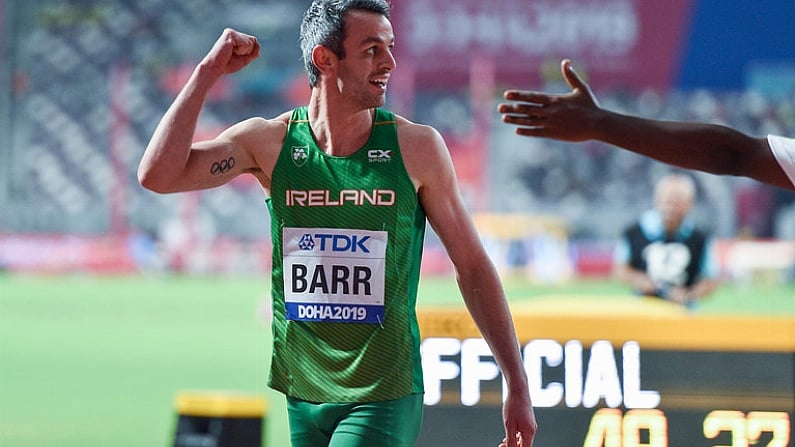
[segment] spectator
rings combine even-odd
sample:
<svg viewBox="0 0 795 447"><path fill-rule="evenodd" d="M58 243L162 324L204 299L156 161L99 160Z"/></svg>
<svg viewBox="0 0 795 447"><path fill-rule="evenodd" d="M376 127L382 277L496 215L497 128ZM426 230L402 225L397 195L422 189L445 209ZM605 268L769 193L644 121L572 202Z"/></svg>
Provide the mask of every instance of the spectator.
<svg viewBox="0 0 795 447"><path fill-rule="evenodd" d="M697 302L712 293L717 286L717 268L712 244L707 232L697 228L687 215L694 204L696 191L695 184L691 177L681 174L669 174L656 183L654 198L654 208L647 211L634 223L625 229L615 254L614 273L617 279L630 285L635 292L641 295L652 296L682 304L692 310Z"/></svg>

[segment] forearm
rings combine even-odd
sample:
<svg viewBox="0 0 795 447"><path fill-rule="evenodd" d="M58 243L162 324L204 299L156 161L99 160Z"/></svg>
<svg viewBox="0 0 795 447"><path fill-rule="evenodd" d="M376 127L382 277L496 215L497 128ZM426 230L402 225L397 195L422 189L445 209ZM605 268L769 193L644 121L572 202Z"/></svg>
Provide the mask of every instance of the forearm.
<svg viewBox="0 0 795 447"><path fill-rule="evenodd" d="M699 300L713 293L718 285L718 281L713 279L705 279L698 282L690 288L689 293L689 298L695 300Z"/></svg>
<svg viewBox="0 0 795 447"><path fill-rule="evenodd" d="M160 192L169 192L170 188L169 184L171 180L176 179L184 169L188 161L199 117L207 95L212 87L221 75L199 64L193 72L188 81L164 115L157 126L145 151L139 166L138 173L139 180L144 187Z"/></svg>
<svg viewBox="0 0 795 447"><path fill-rule="evenodd" d="M634 290L646 295L654 295L657 290L657 286L651 278L643 271L634 269L624 265L620 265L614 268L614 277L618 280L630 286Z"/></svg>
<svg viewBox="0 0 795 447"><path fill-rule="evenodd" d="M488 265L478 267L478 272L458 271L458 284L468 310L490 348L503 374L510 389L516 392L527 393L528 386L515 329L509 308L503 290L496 272L489 262Z"/></svg>
<svg viewBox="0 0 795 447"><path fill-rule="evenodd" d="M716 174L741 175L739 164L749 156L755 145L752 138L740 132L724 126L706 123L652 120L603 110L599 110L592 121L592 130L593 138L663 162L684 168L704 171Z"/></svg>

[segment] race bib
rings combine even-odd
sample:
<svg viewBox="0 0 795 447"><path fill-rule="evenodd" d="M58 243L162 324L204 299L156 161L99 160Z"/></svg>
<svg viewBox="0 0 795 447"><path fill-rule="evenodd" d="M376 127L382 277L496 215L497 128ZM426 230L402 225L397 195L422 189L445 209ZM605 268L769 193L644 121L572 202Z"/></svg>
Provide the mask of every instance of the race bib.
<svg viewBox="0 0 795 447"><path fill-rule="evenodd" d="M385 261L388 233L384 231L374 231L347 229L283 228L283 262L286 314L288 320L328 322L384 324Z"/></svg>

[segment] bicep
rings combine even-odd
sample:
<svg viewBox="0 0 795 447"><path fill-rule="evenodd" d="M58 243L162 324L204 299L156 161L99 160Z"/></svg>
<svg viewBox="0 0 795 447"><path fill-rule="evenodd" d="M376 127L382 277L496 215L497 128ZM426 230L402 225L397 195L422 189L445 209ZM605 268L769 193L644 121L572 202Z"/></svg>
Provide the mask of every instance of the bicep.
<svg viewBox="0 0 795 447"><path fill-rule="evenodd" d="M683 164L684 167L698 169L715 174L748 177L767 184L792 189L792 184L780 166L768 144L767 138L753 137L733 128L720 125L694 123L680 125L683 132L673 134L681 137L681 141L675 137L670 139L671 144L680 144L687 149L686 154L694 165Z"/></svg>
<svg viewBox="0 0 795 447"><path fill-rule="evenodd" d="M186 186L195 189L209 188L225 184L237 176L251 169L252 165L252 158L244 148L232 141L221 138L198 142L191 147L185 170L184 181Z"/></svg>
<svg viewBox="0 0 795 447"><path fill-rule="evenodd" d="M269 147L268 139L274 137L255 120L248 120L232 126L213 139L195 142L191 147L183 174L177 182L176 187L180 190L188 190L205 189L220 186L245 173L255 173L262 170L261 165L263 156L257 159L255 153L264 152L260 148Z"/></svg>
<svg viewBox="0 0 795 447"><path fill-rule="evenodd" d="M751 138L745 143L748 149L743 151L741 159L739 163L738 170L744 170L740 174L771 185L791 190L795 190L795 186L780 164L769 144L768 139L764 138Z"/></svg>
<svg viewBox="0 0 795 447"><path fill-rule="evenodd" d="M223 185L242 173L253 168L252 158L245 148L226 138L219 137L214 139L196 142L191 145L183 162L176 159L163 159L159 160L160 165L170 164L174 166L165 166L158 173L157 181L152 181L153 175L142 180L142 184L148 188L160 193L173 193L206 189Z"/></svg>

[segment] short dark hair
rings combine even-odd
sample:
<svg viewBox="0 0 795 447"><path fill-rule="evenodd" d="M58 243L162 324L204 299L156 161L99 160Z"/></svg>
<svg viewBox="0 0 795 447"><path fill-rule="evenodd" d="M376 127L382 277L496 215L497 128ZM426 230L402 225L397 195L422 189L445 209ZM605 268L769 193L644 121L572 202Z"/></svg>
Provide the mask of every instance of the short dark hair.
<svg viewBox="0 0 795 447"><path fill-rule="evenodd" d="M345 15L351 10L363 10L377 13L389 18L390 14L390 4L388 0L314 0L305 13L300 28L300 43L304 65L309 79L310 87L316 87L319 76L319 71L312 61L312 51L315 46L322 45L330 49L335 55L341 59L345 57L343 43L345 36Z"/></svg>

